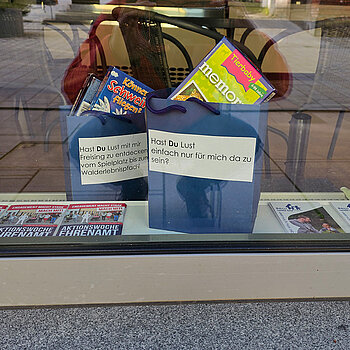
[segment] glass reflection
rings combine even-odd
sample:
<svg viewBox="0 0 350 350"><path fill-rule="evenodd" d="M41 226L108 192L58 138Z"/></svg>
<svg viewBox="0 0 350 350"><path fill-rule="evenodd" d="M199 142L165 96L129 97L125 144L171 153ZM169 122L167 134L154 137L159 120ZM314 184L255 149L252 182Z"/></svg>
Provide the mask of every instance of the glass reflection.
<svg viewBox="0 0 350 350"><path fill-rule="evenodd" d="M296 0L232 1L116 1L108 2L59 0L55 1L23 2L1 3L0 8L0 117L2 122L0 152L0 193L66 193L66 185L62 146L60 113L73 103L87 75L92 72L102 79L108 66L113 65L125 72L141 79L155 89L177 86L211 49L215 43L215 39L166 23L149 26L147 15L139 20L141 12L149 11L214 29L219 33L239 42L250 51L266 76L277 89L277 95L269 104L268 125L263 161L261 189L263 193L296 193L301 200L314 197L308 193L319 194L319 198L347 199L340 188L349 188L349 150L350 145L348 111L349 89L349 1ZM205 185L194 208L186 207L194 216L209 199ZM176 43L176 39L186 49L191 61L191 65ZM178 190L183 199L190 194L182 189L183 182L178 181ZM319 231L335 232L325 224ZM161 38L162 51L153 50ZM226 190L215 183L215 189Z"/></svg>

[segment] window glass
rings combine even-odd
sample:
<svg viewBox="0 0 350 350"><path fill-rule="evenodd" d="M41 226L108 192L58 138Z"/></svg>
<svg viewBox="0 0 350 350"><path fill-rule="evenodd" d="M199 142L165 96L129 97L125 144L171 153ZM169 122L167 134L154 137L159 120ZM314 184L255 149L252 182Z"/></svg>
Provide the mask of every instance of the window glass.
<svg viewBox="0 0 350 350"><path fill-rule="evenodd" d="M235 1L217 0L190 1L180 0L139 1L117 0L42 0L0 1L0 116L1 120L0 165L0 226L1 244L65 244L72 241L90 246L101 244L145 243L182 242L199 244L220 242L275 245L296 242L306 246L312 242L321 242L324 247L347 241L350 233L349 100L350 7L348 1L292 0ZM31 227L21 233L21 226ZM46 231L37 227L52 227Z"/></svg>

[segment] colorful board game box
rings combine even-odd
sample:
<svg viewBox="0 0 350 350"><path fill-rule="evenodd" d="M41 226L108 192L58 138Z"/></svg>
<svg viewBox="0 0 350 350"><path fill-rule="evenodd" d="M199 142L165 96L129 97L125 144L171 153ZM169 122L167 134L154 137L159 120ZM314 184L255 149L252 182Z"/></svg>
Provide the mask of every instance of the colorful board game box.
<svg viewBox="0 0 350 350"><path fill-rule="evenodd" d="M190 97L195 97L207 102L212 102L236 104L259 104L272 98L275 93L275 90L258 69L231 43L224 37L175 90L170 96L170 99L177 100L185 100Z"/></svg>
<svg viewBox="0 0 350 350"><path fill-rule="evenodd" d="M85 81L81 90L80 91L72 108L70 114L71 115L79 116L83 112L89 109L92 102L98 90L101 83L101 80L97 78L94 74L89 74Z"/></svg>
<svg viewBox="0 0 350 350"><path fill-rule="evenodd" d="M101 111L118 115L141 113L145 106L147 93L153 90L125 73L114 67L110 67L97 92L93 100L89 109L92 110Z"/></svg>

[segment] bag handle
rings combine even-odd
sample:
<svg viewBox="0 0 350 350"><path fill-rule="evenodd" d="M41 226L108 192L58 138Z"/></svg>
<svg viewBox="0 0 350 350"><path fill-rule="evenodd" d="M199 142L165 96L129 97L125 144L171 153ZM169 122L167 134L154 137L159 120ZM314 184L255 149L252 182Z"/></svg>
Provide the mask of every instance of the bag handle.
<svg viewBox="0 0 350 350"><path fill-rule="evenodd" d="M107 64L106 57L102 44L97 35L97 29L100 24L107 19L104 15L100 20L95 22L93 25L89 34L89 48L90 68L97 74L98 74L97 69L98 65L97 64L97 53L98 51L100 57L103 75L105 75L107 71Z"/></svg>
<svg viewBox="0 0 350 350"><path fill-rule="evenodd" d="M157 91L153 91L153 92L148 93L146 99L146 108L151 112L155 114L163 114L168 112L172 110L177 110L183 113L187 113L187 109L185 107L178 104L174 104L158 110L153 108L151 105L150 100L155 97L161 97L157 95ZM191 97L186 100L188 101L197 103L206 108L213 113L217 115L220 115L220 111L209 104L199 99L194 97Z"/></svg>
<svg viewBox="0 0 350 350"><path fill-rule="evenodd" d="M91 116L96 117L101 121L102 125L105 125L107 122L107 118L111 118L115 119L128 123L132 123L132 121L124 117L117 115L105 112L99 111L95 111L89 110L81 113L81 116Z"/></svg>
<svg viewBox="0 0 350 350"><path fill-rule="evenodd" d="M197 103L211 111L213 113L217 115L220 115L220 110L219 110L215 108L211 105L206 102L199 99L195 97L191 97L186 100L187 101L192 101Z"/></svg>

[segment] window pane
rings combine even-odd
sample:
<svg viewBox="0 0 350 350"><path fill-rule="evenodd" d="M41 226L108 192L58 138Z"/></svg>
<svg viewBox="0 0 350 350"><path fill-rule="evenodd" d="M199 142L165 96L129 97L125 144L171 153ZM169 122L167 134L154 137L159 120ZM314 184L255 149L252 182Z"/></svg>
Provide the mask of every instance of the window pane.
<svg viewBox="0 0 350 350"><path fill-rule="evenodd" d="M162 0L155 3L129 1L47 0L41 2L24 1L0 2L0 117L2 122L0 149L0 199L4 210L0 217L1 232L18 232L14 228L22 225L41 226L45 221L42 207L5 210L7 206L29 201L38 203L89 202L90 206L68 207L58 213L46 208L56 230L49 231L58 238L27 234L17 241L37 244L77 242L88 245L159 242L233 242L267 242L266 245L287 242L328 242L324 247L338 241L346 245L350 231L349 135L348 100L350 34L349 3L345 1L194 1ZM99 231L97 226L121 221L121 217L100 202L127 204L121 232ZM2 233L2 245L14 244L18 233ZM109 73L109 95L103 95L103 80ZM69 234L56 229L58 224L73 225ZM270 102L262 102L269 94L269 82L276 91ZM146 96L149 91L156 92L146 108ZM84 225L94 225L94 233L86 234ZM189 96L199 98L203 103L185 101ZM176 104L175 110L162 109ZM222 44L221 37L229 39Z"/></svg>

